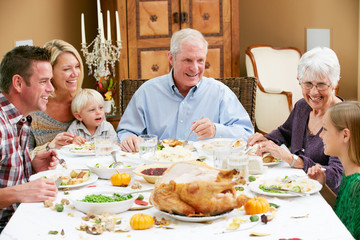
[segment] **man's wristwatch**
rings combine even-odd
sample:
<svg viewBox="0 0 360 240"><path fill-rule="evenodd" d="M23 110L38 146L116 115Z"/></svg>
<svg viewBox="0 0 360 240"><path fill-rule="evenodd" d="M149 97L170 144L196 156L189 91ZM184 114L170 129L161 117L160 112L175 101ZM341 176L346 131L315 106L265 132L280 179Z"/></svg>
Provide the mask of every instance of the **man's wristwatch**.
<svg viewBox="0 0 360 240"><path fill-rule="evenodd" d="M293 167L294 166L296 162L299 158L297 155L293 154L292 157L293 160L291 164L290 163L290 167Z"/></svg>

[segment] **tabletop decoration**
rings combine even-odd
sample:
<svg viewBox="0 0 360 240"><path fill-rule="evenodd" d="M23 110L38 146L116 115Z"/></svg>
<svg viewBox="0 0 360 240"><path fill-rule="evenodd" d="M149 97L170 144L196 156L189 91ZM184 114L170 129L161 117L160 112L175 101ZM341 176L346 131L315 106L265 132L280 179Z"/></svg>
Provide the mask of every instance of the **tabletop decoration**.
<svg viewBox="0 0 360 240"><path fill-rule="evenodd" d="M116 45L112 45L110 17L110 10L107 11L107 39L105 39L104 31L103 16L101 9L100 0L97 0L98 31L98 35L88 46L86 42L84 13L81 14L81 19L82 51L88 67L88 74L94 76L96 80L96 84L99 92L103 95L105 100L113 102L113 95L115 91L115 85L112 77L115 77L115 62L120 60L120 51L122 48L120 32L120 26L118 12L115 12L116 26ZM92 51L89 50L92 46Z"/></svg>

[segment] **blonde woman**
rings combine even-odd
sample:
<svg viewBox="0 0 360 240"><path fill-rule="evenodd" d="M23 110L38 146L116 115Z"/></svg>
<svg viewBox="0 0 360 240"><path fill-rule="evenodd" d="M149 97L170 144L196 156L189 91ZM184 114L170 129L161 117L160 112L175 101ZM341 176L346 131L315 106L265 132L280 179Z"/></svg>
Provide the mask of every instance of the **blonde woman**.
<svg viewBox="0 0 360 240"><path fill-rule="evenodd" d="M344 168L344 171L334 207L334 211L356 240L360 238L360 164L360 102L350 101L336 104L330 107L323 118L323 130L320 136L324 144L324 151L326 155L337 156L340 160ZM327 173L322 170L321 166L317 164L308 170L308 176L318 181L324 185ZM323 190L331 191L326 184Z"/></svg>
<svg viewBox="0 0 360 240"><path fill-rule="evenodd" d="M75 119L71 111L71 102L81 87L83 80L83 64L80 56L77 50L70 44L61 40L53 40L46 43L44 47L51 52L51 63L53 70L53 76L52 83L55 90L53 94L49 97L46 112L36 112L31 114L33 120L31 126L31 134L29 142L29 146L31 150L37 147L36 152L42 149L47 145L51 148L57 148L68 144L73 141L74 135L66 132L71 123Z"/></svg>

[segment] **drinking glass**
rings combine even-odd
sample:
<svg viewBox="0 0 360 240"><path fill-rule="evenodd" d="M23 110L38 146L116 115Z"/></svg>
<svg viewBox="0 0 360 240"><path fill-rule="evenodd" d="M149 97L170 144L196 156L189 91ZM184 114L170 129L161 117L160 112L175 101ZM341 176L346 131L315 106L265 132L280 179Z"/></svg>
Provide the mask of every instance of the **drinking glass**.
<svg viewBox="0 0 360 240"><path fill-rule="evenodd" d="M94 141L95 143L95 150L96 156L100 156L109 155L112 151L113 147L112 144L113 144L111 139L104 137L95 137Z"/></svg>
<svg viewBox="0 0 360 240"><path fill-rule="evenodd" d="M228 141L224 141L222 142L217 142L216 144L212 144L213 150L212 148L213 152L214 167L219 169L226 170L228 169L228 158L231 153L232 146L232 142Z"/></svg>
<svg viewBox="0 0 360 240"><path fill-rule="evenodd" d="M158 140L156 135L148 134L144 135L140 135L138 139L139 141L139 152L140 158L145 164L145 161L150 159L155 153L157 148L157 140Z"/></svg>
<svg viewBox="0 0 360 240"><path fill-rule="evenodd" d="M230 155L228 159L228 169L235 169L238 171L238 175L244 177L245 181L246 180L248 179L249 171L248 162L249 164L249 156L246 154L236 153L234 153Z"/></svg>

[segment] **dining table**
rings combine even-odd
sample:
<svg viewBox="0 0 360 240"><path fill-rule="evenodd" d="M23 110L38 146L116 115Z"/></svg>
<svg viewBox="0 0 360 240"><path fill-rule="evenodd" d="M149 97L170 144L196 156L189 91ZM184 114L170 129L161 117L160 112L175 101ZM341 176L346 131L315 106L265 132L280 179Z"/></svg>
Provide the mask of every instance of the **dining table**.
<svg viewBox="0 0 360 240"><path fill-rule="evenodd" d="M273 214L273 219L265 223L261 221L251 222L243 207L236 209L217 218L210 217L206 222L192 221L190 217L180 220L153 207L139 210L130 210L115 215L116 219L122 220L118 231L106 231L99 235L93 235L79 229L82 224L93 224L83 219L86 214L74 208L73 204L65 205L64 210L60 212L46 208L42 202L34 203L21 203L0 236L0 240L55 239L105 239L109 240L128 239L165 239L169 240L176 239L259 239L263 240L286 239L310 239L339 240L354 239L350 233L337 216L330 205L326 201L319 192L302 196L268 196L252 191L250 186L254 182L247 181L241 192L249 197L263 196L270 202L279 206ZM154 185L147 182L140 176L133 174L129 187L113 187L109 179L99 179L83 186L59 191L55 202L59 204L62 199L68 199L74 192L89 188L96 189L114 189L124 192L130 192L135 191L131 187L134 182L141 183L141 190L147 202ZM111 161L112 155L102 156L91 155L81 156L59 150L58 153L60 158L64 158L69 169L83 169L88 168L90 162ZM265 167L262 174L255 176L257 181L263 178L286 176L292 176L307 177L302 169L291 168L285 161L280 163ZM159 220L163 219L168 220L166 224L159 224L145 230L133 230L130 225L130 218L137 213L149 214ZM121 160L140 162L138 154L126 153L119 150L117 154ZM212 167L213 163L212 155L207 155L204 162ZM236 229L230 230L229 226L235 221L240 219L240 224ZM55 231L59 234L49 234ZM63 169L59 164L58 169Z"/></svg>

